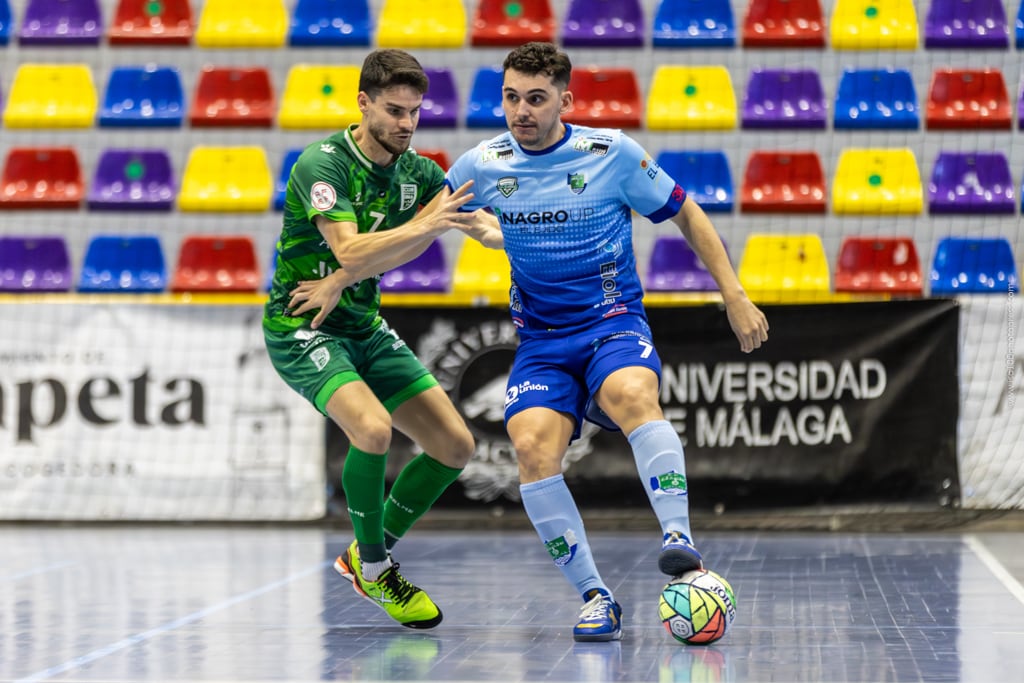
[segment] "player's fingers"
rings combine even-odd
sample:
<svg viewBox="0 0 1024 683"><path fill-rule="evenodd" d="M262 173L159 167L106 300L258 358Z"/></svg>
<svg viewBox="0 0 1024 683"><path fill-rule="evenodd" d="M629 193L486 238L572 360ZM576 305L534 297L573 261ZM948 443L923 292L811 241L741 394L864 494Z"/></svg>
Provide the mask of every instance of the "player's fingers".
<svg viewBox="0 0 1024 683"><path fill-rule="evenodd" d="M325 309L321 308L320 312L318 312L311 323L311 329L317 329L321 324L325 318L327 314Z"/></svg>

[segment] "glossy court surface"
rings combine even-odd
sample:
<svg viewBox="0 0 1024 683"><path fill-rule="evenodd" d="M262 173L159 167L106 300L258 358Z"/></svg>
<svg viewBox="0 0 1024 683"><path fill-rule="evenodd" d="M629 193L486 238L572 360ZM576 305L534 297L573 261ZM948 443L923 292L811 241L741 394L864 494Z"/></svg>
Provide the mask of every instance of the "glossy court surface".
<svg viewBox="0 0 1024 683"><path fill-rule="evenodd" d="M185 526L66 526L0 525L0 681L655 681L973 681L994 683L1024 680L1024 536L1020 533L931 533L869 534L770 532L706 532L697 536L709 566L729 579L737 593L739 618L724 639L709 647L686 647L671 640L658 621L655 601L665 578L656 571L657 534L649 532L589 532L600 569L625 609L622 642L575 644L570 635L580 604L531 531L415 531L395 549L404 573L441 604L446 619L437 629L415 632L392 623L331 569L334 558L350 540L347 531L309 527Z"/></svg>

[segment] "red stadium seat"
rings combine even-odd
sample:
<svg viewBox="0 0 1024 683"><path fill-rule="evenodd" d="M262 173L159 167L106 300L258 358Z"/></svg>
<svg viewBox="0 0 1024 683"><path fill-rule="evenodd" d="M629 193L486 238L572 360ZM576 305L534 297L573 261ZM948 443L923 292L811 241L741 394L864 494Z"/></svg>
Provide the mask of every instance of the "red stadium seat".
<svg viewBox="0 0 1024 683"><path fill-rule="evenodd" d="M849 236L844 239L841 245L834 282L836 292L888 293L909 296L921 296L923 291L922 273L918 253L913 239L909 237L859 237Z"/></svg>
<svg viewBox="0 0 1024 683"><path fill-rule="evenodd" d="M573 68L569 87L574 99L573 106L562 118L571 123L598 127L641 128L643 107L636 73L629 68L595 67Z"/></svg>
<svg viewBox="0 0 1024 683"><path fill-rule="evenodd" d="M36 148L11 148L7 155L0 180L0 209L63 209L79 207L86 192L78 157L74 149L70 147L40 147Z"/></svg>
<svg viewBox="0 0 1024 683"><path fill-rule="evenodd" d="M260 285L260 276L253 238L246 235L223 236L203 235L186 235L183 239L171 285L171 292L256 292Z"/></svg>
<svg viewBox="0 0 1024 683"><path fill-rule="evenodd" d="M825 25L820 0L750 0L742 28L742 47L753 48L825 48Z"/></svg>
<svg viewBox="0 0 1024 683"><path fill-rule="evenodd" d="M449 157L446 151L441 149L421 149L417 148L416 152L421 156L429 158L435 161L443 170L447 171L451 164Z"/></svg>
<svg viewBox="0 0 1024 683"><path fill-rule="evenodd" d="M276 106L269 74L266 68L258 67L241 68L206 66L200 71L190 115L190 124L194 127L272 127Z"/></svg>
<svg viewBox="0 0 1024 683"><path fill-rule="evenodd" d="M194 20L189 0L119 0L115 13L108 31L108 40L113 45L187 45L191 43L194 31Z"/></svg>
<svg viewBox="0 0 1024 683"><path fill-rule="evenodd" d="M493 46L514 47L530 41L555 42L556 22L549 0L479 0L471 24L471 45L476 46Z"/></svg>
<svg viewBox="0 0 1024 683"><path fill-rule="evenodd" d="M997 69L936 69L932 76L926 107L926 123L928 129L993 129L1008 130L1012 128L1012 108L1007 89L1002 73Z"/></svg>
<svg viewBox="0 0 1024 683"><path fill-rule="evenodd" d="M820 160L816 152L756 151L749 157L743 178L741 192L741 212L792 213L826 213L826 191L824 174Z"/></svg>

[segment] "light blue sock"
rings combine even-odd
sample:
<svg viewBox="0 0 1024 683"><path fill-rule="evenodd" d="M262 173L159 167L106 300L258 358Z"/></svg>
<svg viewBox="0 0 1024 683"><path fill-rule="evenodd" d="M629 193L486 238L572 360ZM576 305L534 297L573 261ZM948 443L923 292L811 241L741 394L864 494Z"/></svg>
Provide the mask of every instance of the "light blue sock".
<svg viewBox="0 0 1024 683"><path fill-rule="evenodd" d="M680 531L692 539L688 509L688 496L683 449L678 435L668 421L660 420L646 423L637 428L629 435L628 440L632 448L641 480L663 532Z"/></svg>
<svg viewBox="0 0 1024 683"><path fill-rule="evenodd" d="M521 497L526 512L551 557L569 582L574 585L582 596L590 590L597 589L611 595L610 591L599 576L585 532L583 522L573 498L561 474L520 486Z"/></svg>

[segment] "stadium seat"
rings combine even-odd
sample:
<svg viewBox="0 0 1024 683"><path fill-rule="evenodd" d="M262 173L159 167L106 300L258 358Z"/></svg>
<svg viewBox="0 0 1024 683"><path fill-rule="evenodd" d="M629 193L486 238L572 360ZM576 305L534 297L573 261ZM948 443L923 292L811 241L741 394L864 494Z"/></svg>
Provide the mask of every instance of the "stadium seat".
<svg viewBox="0 0 1024 683"><path fill-rule="evenodd" d="M827 110L824 93L818 72L812 69L765 69L757 68L751 72L742 104L742 127L746 129L825 129Z"/></svg>
<svg viewBox="0 0 1024 683"><path fill-rule="evenodd" d="M285 45L289 22L284 0L204 0L194 38L197 46L205 48L240 48L253 47L268 48L281 47Z"/></svg>
<svg viewBox="0 0 1024 683"><path fill-rule="evenodd" d="M736 43L736 29L731 4L720 0L659 0L652 27L652 42L654 47L673 47L677 48L700 47L733 47Z"/></svg>
<svg viewBox="0 0 1024 683"><path fill-rule="evenodd" d="M913 50L917 48L919 30L914 0L836 0L831 18L831 45L834 50Z"/></svg>
<svg viewBox="0 0 1024 683"><path fill-rule="evenodd" d="M176 188L169 153L163 149L140 148L136 149L108 149L103 151L98 161L87 199L87 204L90 210L168 211L173 208Z"/></svg>
<svg viewBox="0 0 1024 683"><path fill-rule="evenodd" d="M1012 128L1012 108L1002 72L998 69L958 69L946 68L933 71L926 106L926 126L932 130L964 130L989 129L1008 130Z"/></svg>
<svg viewBox="0 0 1024 683"><path fill-rule="evenodd" d="M1019 292L1019 281L1013 253L1009 240L1005 237L989 238L961 237L950 236L941 239L937 245L930 273L930 292L932 296L980 293L1006 294L1010 291Z"/></svg>
<svg viewBox="0 0 1024 683"><path fill-rule="evenodd" d="M183 88L177 67L150 65L143 66L117 66L111 71L98 119L99 127L181 127L184 115L185 107Z"/></svg>
<svg viewBox="0 0 1024 683"><path fill-rule="evenodd" d="M506 124L502 104L503 70L499 67L479 67L475 73L467 107L466 126L470 128L506 128Z"/></svg>
<svg viewBox="0 0 1024 683"><path fill-rule="evenodd" d="M292 47L370 46L371 42L370 10L367 0L297 0L291 16L288 41Z"/></svg>
<svg viewBox="0 0 1024 683"><path fill-rule="evenodd" d="M924 31L926 48L945 48L1004 49L1009 46L1009 28L1002 0L931 0L926 17Z"/></svg>
<svg viewBox="0 0 1024 683"><path fill-rule="evenodd" d="M652 248L644 282L645 292L695 291L717 291L718 287L713 278L687 241L680 235L657 236Z"/></svg>
<svg viewBox="0 0 1024 683"><path fill-rule="evenodd" d="M429 87L424 96L420 114L419 126L426 128L457 128L459 117L459 98L456 87L455 78L452 70L447 68L423 68L429 80Z"/></svg>
<svg viewBox="0 0 1024 683"><path fill-rule="evenodd" d="M119 0L107 34L111 45L189 45L192 41L194 30L194 20L191 6L188 0Z"/></svg>
<svg viewBox="0 0 1024 683"><path fill-rule="evenodd" d="M561 28L561 42L566 47L596 47L605 48L642 47L645 41L644 26L645 22L640 0L570 0Z"/></svg>
<svg viewBox="0 0 1024 683"><path fill-rule="evenodd" d="M52 64L22 63L16 70L8 96L3 118L4 125L9 128L91 128L95 120L98 99L93 82L90 68L85 64Z"/></svg>
<svg viewBox="0 0 1024 683"><path fill-rule="evenodd" d="M734 187L728 160L724 152L720 150L711 151L693 150L664 150L658 154L656 161L660 167L672 177L705 212L732 212L734 205Z"/></svg>
<svg viewBox="0 0 1024 683"><path fill-rule="evenodd" d="M506 253L501 249L488 249L472 238L465 237L462 242L452 274L451 290L453 294L467 295L480 303L508 302L511 285L511 272Z"/></svg>
<svg viewBox="0 0 1024 683"><path fill-rule="evenodd" d="M742 43L744 48L825 48L825 24L820 0L752 0L748 3L742 29Z"/></svg>
<svg viewBox="0 0 1024 683"><path fill-rule="evenodd" d="M95 0L28 0L25 5L19 35L19 42L24 45L97 45L102 38L104 26L99 3Z"/></svg>
<svg viewBox="0 0 1024 683"><path fill-rule="evenodd" d="M186 212L261 212L270 209L273 191L273 182L264 149L258 146L237 146L227 147L197 146L191 150L183 176L178 203L179 210Z"/></svg>
<svg viewBox="0 0 1024 683"><path fill-rule="evenodd" d="M274 205L273 208L278 211L283 211L285 204L287 185L289 181L292 168L304 149L302 148L294 148L288 150L283 159L275 185Z"/></svg>
<svg viewBox="0 0 1024 683"><path fill-rule="evenodd" d="M71 147L13 147L8 150L0 179L0 209L75 209L79 207L85 192L79 160L75 149Z"/></svg>
<svg viewBox="0 0 1024 683"><path fill-rule="evenodd" d="M10 6L7 0L0 0L0 45L8 45L12 31L12 18Z"/></svg>
<svg viewBox="0 0 1024 683"><path fill-rule="evenodd" d="M450 168L451 162L449 157L446 151L442 149L428 149L416 148L416 152L421 156L434 160L445 172Z"/></svg>
<svg viewBox="0 0 1024 683"><path fill-rule="evenodd" d="M478 0L472 21L470 39L471 45L481 47L515 47L530 41L555 42L556 20L549 0Z"/></svg>
<svg viewBox="0 0 1024 683"><path fill-rule="evenodd" d="M821 238L815 233L791 234L776 234L754 233L747 237L738 268L738 278L749 296L754 302L778 303L826 301L830 296L830 269Z"/></svg>
<svg viewBox="0 0 1024 683"><path fill-rule="evenodd" d="M120 292L125 293L155 293L164 291L167 285L167 271L162 247L157 235L95 235L88 243L77 287L79 292L88 293Z"/></svg>
<svg viewBox="0 0 1024 683"><path fill-rule="evenodd" d="M265 67L220 67L209 65L200 70L188 122L193 127L245 127L272 128L276 105L269 72Z"/></svg>
<svg viewBox="0 0 1024 683"><path fill-rule="evenodd" d="M911 73L904 69L851 69L845 69L840 79L835 100L833 125L834 129L918 129L921 125L916 93Z"/></svg>
<svg viewBox="0 0 1024 683"><path fill-rule="evenodd" d="M835 291L853 293L884 293L908 297L922 296L923 287L921 266L915 243L911 237L873 237L847 236L842 239L835 275Z"/></svg>
<svg viewBox="0 0 1024 683"><path fill-rule="evenodd" d="M278 126L284 129L315 129L340 130L360 121L361 115L357 105L357 98L360 67L349 65L336 66L305 64L295 64L289 69L278 115Z"/></svg>
<svg viewBox="0 0 1024 683"><path fill-rule="evenodd" d="M1013 214L1017 211L1014 196L1014 186L1008 159L1003 152L940 152L934 164L928 190L928 207L931 214Z"/></svg>
<svg viewBox="0 0 1024 683"><path fill-rule="evenodd" d="M445 257L443 246L440 240L434 240L421 255L398 267L382 274L380 284L382 290L388 292L447 292L450 285L450 276Z"/></svg>
<svg viewBox="0 0 1024 683"><path fill-rule="evenodd" d="M463 0L432 0L428 3L421 0L383 0L383 5L379 14L377 30L377 44L381 47L393 47L405 49L428 48L462 48L466 42L467 19Z"/></svg>
<svg viewBox="0 0 1024 683"><path fill-rule="evenodd" d="M1015 22L1015 42L1017 49L1024 49L1024 1L1022 1L1019 6Z"/></svg>
<svg viewBox="0 0 1024 683"><path fill-rule="evenodd" d="M631 68L599 67L573 67L569 87L574 97L573 106L562 116L563 120L580 125L634 129L641 127L643 107L640 89L635 72Z"/></svg>
<svg viewBox="0 0 1024 683"><path fill-rule="evenodd" d="M183 237L170 288L172 292L256 292L260 286L260 275L253 238L247 235L232 235L222 236L189 234Z"/></svg>
<svg viewBox="0 0 1024 683"><path fill-rule="evenodd" d="M833 212L839 214L878 215L920 214L923 209L923 191L916 159L912 150L908 148L852 148L841 151L833 184Z"/></svg>
<svg viewBox="0 0 1024 683"><path fill-rule="evenodd" d="M651 130L720 130L735 129L737 122L736 98L729 72L725 66L698 66L660 65L654 70L647 101L647 128Z"/></svg>
<svg viewBox="0 0 1024 683"><path fill-rule="evenodd" d="M0 291L9 292L66 292L70 290L72 283L71 263L65 237L57 235L44 236L0 236Z"/></svg>
<svg viewBox="0 0 1024 683"><path fill-rule="evenodd" d="M826 213L826 190L824 174L818 154L813 151L755 151L750 155L744 174L741 190L741 208L742 212L775 213Z"/></svg>

